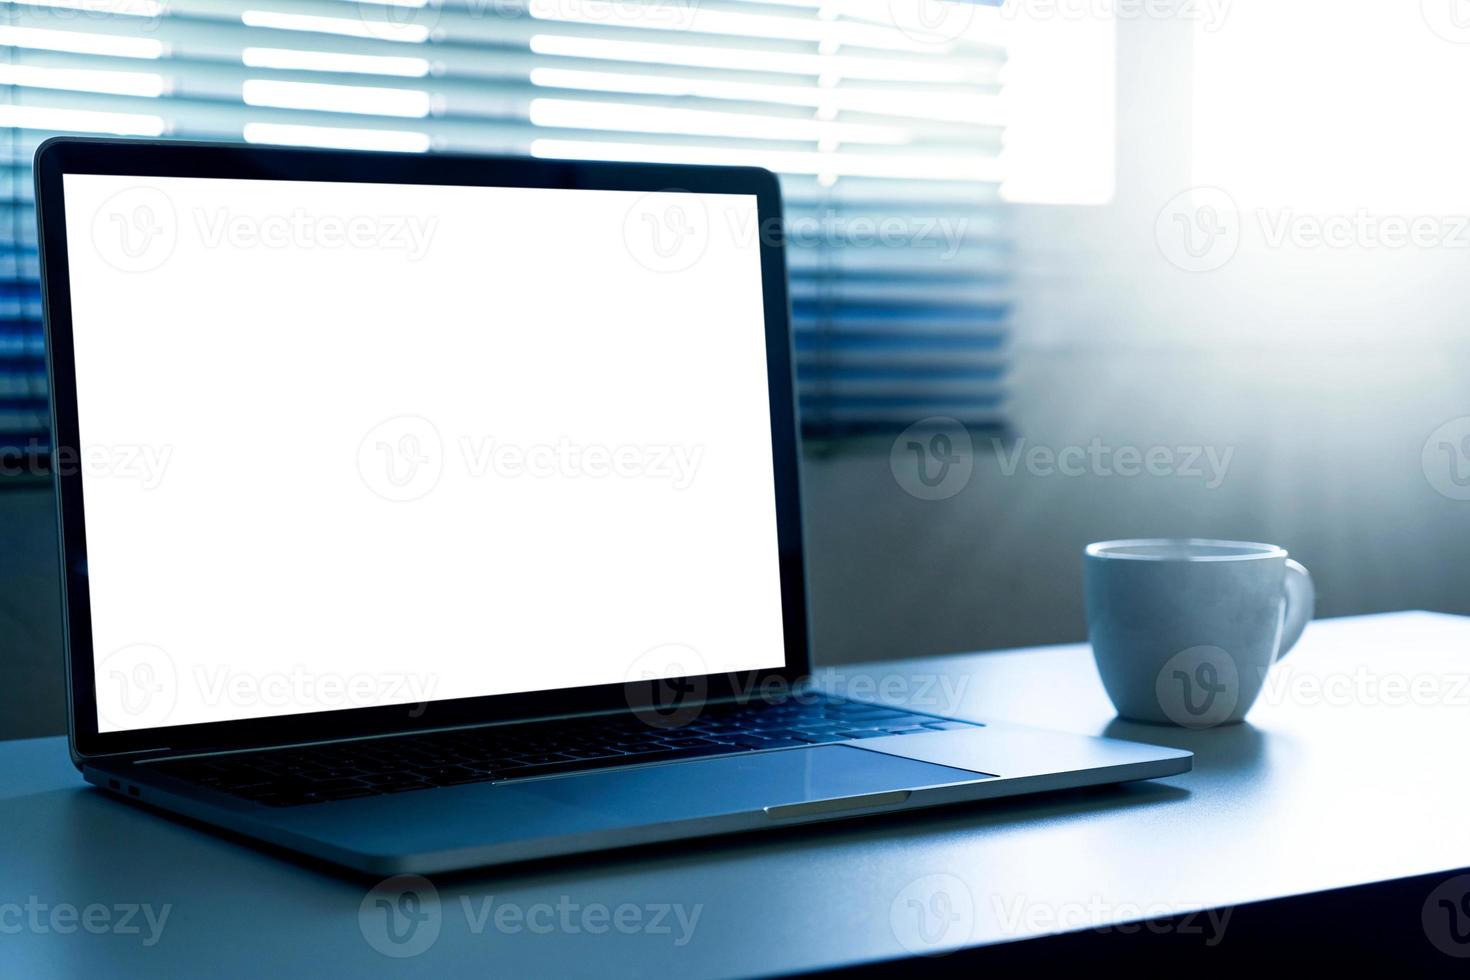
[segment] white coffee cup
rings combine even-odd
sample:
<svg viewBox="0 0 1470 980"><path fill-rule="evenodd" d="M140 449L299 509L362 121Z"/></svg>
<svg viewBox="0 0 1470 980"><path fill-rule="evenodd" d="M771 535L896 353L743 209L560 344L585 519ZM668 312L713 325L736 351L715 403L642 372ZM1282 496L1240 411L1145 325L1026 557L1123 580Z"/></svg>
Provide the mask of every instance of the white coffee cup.
<svg viewBox="0 0 1470 980"><path fill-rule="evenodd" d="M1270 668L1294 646L1314 613L1315 591L1309 572L1278 546L1258 543L1195 539L1145 539L1093 543L1084 550L1084 580L1089 636L1103 683L1120 716L1133 720L1201 728L1241 721L1257 699Z"/></svg>

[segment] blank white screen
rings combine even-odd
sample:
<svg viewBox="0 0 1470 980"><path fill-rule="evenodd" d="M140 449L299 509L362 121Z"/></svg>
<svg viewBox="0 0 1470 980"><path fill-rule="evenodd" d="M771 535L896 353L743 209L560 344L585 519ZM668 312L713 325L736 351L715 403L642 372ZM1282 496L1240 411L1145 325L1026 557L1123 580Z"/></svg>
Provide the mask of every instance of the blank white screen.
<svg viewBox="0 0 1470 980"><path fill-rule="evenodd" d="M99 728L107 731L620 682L650 675L753 670L784 663L755 197L568 190L68 175L64 179ZM638 235L684 229L695 209L703 238L694 255L669 255Z"/></svg>

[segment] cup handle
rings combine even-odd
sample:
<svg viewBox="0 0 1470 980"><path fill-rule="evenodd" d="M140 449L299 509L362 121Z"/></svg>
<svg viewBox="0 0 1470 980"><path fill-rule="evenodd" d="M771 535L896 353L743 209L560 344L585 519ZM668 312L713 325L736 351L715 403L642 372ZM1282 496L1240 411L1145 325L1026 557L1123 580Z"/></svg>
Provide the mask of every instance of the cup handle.
<svg viewBox="0 0 1470 980"><path fill-rule="evenodd" d="M1295 645L1313 617L1315 608L1315 590L1313 581L1307 569L1296 560L1287 559L1284 586L1286 604L1280 644L1276 660L1282 660Z"/></svg>

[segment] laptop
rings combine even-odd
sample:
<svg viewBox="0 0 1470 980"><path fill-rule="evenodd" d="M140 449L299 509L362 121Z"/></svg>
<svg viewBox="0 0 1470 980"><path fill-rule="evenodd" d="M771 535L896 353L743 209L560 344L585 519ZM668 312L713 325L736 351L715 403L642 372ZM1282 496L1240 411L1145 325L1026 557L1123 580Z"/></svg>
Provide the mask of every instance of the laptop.
<svg viewBox="0 0 1470 980"><path fill-rule="evenodd" d="M426 873L1178 774L1192 766L1189 752L1020 727L847 696L811 682L793 356L777 179L762 170L64 138L40 146L35 165L61 540L72 759L88 782L121 798L366 874Z"/></svg>

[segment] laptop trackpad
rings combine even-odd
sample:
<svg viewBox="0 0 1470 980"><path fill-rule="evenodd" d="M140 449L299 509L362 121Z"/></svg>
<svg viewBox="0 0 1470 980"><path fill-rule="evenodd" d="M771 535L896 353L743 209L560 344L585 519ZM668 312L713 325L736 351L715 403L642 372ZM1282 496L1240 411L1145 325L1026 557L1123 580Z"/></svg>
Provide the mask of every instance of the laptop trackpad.
<svg viewBox="0 0 1470 980"><path fill-rule="evenodd" d="M913 789L992 778L985 774L868 751L853 746L833 745L721 757L644 768L593 772L574 777L504 785L567 805L593 810L620 823L635 825L722 814L764 810L774 819L788 819L851 810L879 809L902 804Z"/></svg>

